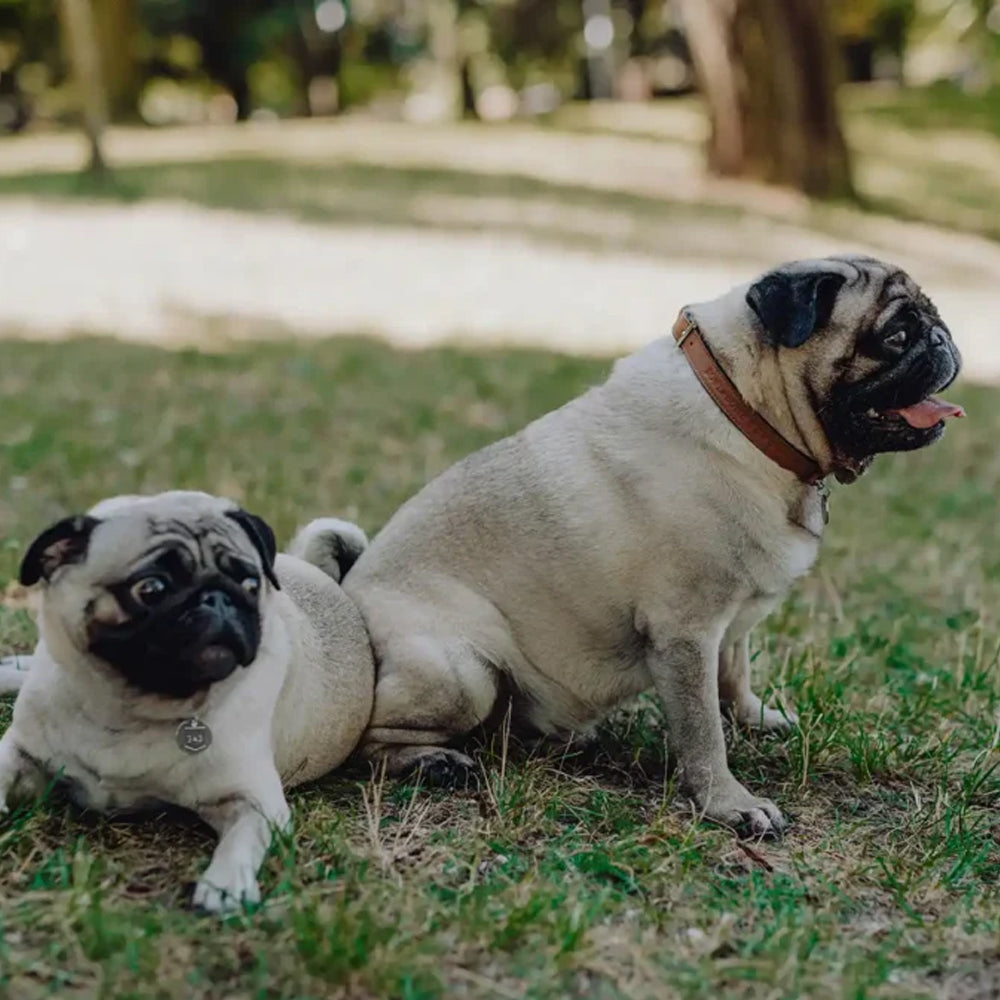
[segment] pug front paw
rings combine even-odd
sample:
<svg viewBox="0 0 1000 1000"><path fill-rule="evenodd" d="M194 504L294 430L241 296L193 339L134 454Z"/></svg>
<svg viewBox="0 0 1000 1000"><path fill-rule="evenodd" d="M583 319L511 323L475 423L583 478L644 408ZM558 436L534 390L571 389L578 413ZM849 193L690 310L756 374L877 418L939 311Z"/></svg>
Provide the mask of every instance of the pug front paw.
<svg viewBox="0 0 1000 1000"><path fill-rule="evenodd" d="M705 802L700 804L704 818L732 828L740 835L758 838L779 839L787 828L787 822L776 805L768 799L756 797L734 780L731 785L709 794Z"/></svg>
<svg viewBox="0 0 1000 1000"><path fill-rule="evenodd" d="M245 865L236 865L229 871L213 871L211 866L197 883L192 900L193 907L205 913L225 915L237 912L246 906L260 903L261 896L255 870Z"/></svg>

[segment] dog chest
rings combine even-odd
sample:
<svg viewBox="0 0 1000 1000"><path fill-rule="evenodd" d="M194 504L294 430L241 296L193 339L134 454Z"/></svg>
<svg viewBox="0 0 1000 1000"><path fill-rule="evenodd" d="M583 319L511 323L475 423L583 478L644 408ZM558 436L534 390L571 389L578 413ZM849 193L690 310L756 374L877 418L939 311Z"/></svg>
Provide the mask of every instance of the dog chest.
<svg viewBox="0 0 1000 1000"><path fill-rule="evenodd" d="M183 805L183 791L200 785L199 774L208 762L190 758L177 743L172 727L152 725L142 731L134 732L83 724L79 718L60 711L57 718L50 713L25 713L16 720L18 742L33 761L55 784L56 789L79 807L101 812L146 810L168 803Z"/></svg>
<svg viewBox="0 0 1000 1000"><path fill-rule="evenodd" d="M761 550L759 555L748 568L747 577L755 599L760 595L773 595L773 601L784 594L796 580L806 574L812 567L818 554L819 540L786 530L773 539L769 550Z"/></svg>

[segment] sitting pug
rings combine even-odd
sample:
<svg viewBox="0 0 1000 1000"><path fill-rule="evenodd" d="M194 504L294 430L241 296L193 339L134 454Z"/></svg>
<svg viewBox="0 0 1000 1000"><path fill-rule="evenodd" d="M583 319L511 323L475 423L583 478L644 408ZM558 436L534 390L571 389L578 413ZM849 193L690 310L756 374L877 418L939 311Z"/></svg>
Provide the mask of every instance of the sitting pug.
<svg viewBox="0 0 1000 1000"><path fill-rule="evenodd" d="M878 453L922 448L941 437L945 419L962 411L934 396L959 373L960 356L938 311L905 272L875 259L852 256L790 263L711 301L682 310L672 333L618 363L606 382L522 430L456 464L402 507L358 560L343 584L365 617L377 658L376 699L363 753L384 760L391 774L419 767L428 779L460 779L473 762L453 745L477 727L504 718L503 697L512 698L513 723L550 735L585 730L624 700L654 686L662 703L671 755L701 815L763 835L780 833L785 823L776 805L749 792L728 770L720 703L741 723L775 730L789 725L783 713L763 706L750 687L748 634L815 560L826 520L825 477L852 482Z"/></svg>
<svg viewBox="0 0 1000 1000"><path fill-rule="evenodd" d="M38 646L28 663L6 664L5 687L20 687L11 725L0 741L0 807L14 790L38 791L55 775L78 805L105 812L143 810L166 802L191 809L216 830L221 840L193 895L196 907L222 912L259 899L257 873L275 829L286 828L291 814L282 789L319 777L342 762L355 747L371 712L374 672L368 637L359 614L337 582L365 546L366 538L356 526L332 520L313 522L294 541L291 550L322 565L322 570L292 555L276 555L275 537L265 522L230 501L195 492L170 492L148 497L117 497L100 503L86 515L66 518L46 529L30 546L20 570L22 584L42 584Z"/></svg>

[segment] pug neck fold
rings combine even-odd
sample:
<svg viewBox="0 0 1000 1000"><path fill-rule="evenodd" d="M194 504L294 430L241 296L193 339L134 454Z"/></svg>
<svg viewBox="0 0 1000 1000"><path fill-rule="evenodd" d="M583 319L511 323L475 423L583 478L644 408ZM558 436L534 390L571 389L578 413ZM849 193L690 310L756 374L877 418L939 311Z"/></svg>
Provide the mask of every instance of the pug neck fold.
<svg viewBox="0 0 1000 1000"><path fill-rule="evenodd" d="M824 479L825 473L817 462L790 442L753 408L746 401L714 356L701 334L696 320L683 308L673 326L673 335L703 387L729 421L762 453L806 484L816 485Z"/></svg>

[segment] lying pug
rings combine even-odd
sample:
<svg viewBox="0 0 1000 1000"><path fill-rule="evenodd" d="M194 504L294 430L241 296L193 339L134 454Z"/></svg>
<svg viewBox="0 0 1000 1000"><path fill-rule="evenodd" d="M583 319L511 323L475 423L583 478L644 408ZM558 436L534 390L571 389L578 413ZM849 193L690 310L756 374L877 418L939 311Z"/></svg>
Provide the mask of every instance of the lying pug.
<svg viewBox="0 0 1000 1000"><path fill-rule="evenodd" d="M194 811L217 831L220 841L195 890L193 903L202 910L222 912L259 899L257 873L275 829L285 829L291 816L282 790L320 776L342 762L354 749L370 715L374 678L370 644L360 615L337 583L368 542L358 527L332 519L313 522L291 544L292 555L276 555L275 537L266 523L230 501L195 492L170 492L148 497L116 497L98 504L87 515L65 518L42 532L29 548L19 572L22 585L42 584L38 645L28 664L6 661L0 680L8 690L20 687L11 725L0 741L0 808L13 791L40 791L54 775L77 805L104 812L145 810L168 802Z"/></svg>
<svg viewBox="0 0 1000 1000"><path fill-rule="evenodd" d="M654 686L662 702L671 754L698 810L707 818L761 835L779 834L786 824L777 806L742 786L728 769L720 705L743 725L782 730L795 718L763 705L750 686L748 633L814 563L826 520L826 477L852 482L878 453L922 448L941 437L945 419L962 411L932 395L956 379L961 359L936 308L904 271L873 258L846 256L787 264L710 302L683 309L671 335L618 362L607 381L516 434L457 463L401 508L354 566L343 585L367 622L378 664L375 707L362 751L397 774L419 767L430 780L460 779L473 762L453 745L470 731L504 717L502 696L510 695L514 722L549 735L585 730L624 700Z"/></svg>

